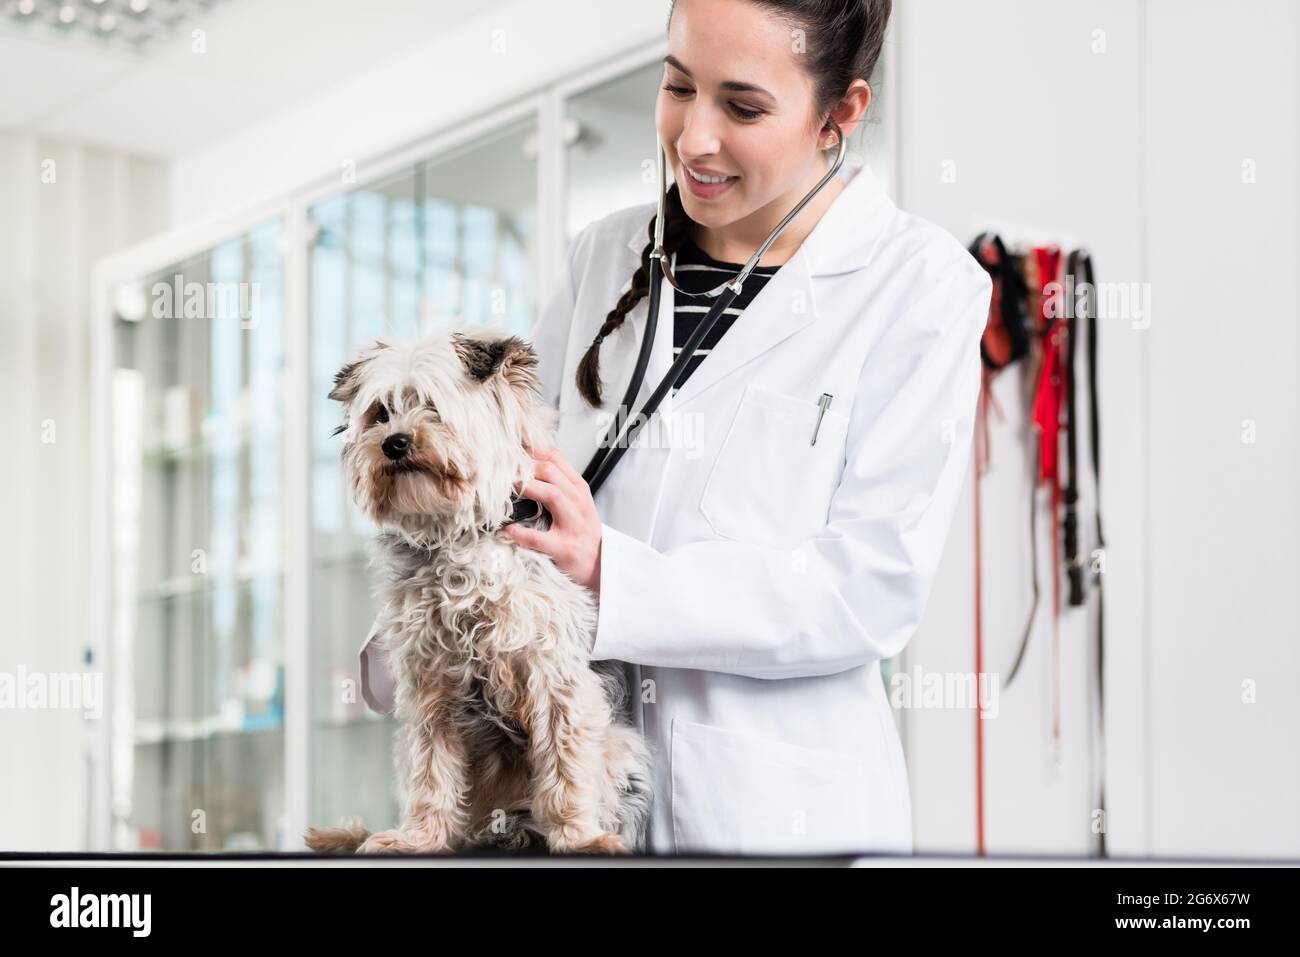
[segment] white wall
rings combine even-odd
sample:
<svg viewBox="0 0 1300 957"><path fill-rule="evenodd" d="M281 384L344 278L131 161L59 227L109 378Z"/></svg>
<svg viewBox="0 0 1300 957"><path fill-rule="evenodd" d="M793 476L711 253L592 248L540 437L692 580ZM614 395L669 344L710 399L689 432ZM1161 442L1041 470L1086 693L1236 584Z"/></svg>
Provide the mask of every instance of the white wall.
<svg viewBox="0 0 1300 957"><path fill-rule="evenodd" d="M94 623L86 615L93 573L87 548L91 403L89 271L94 260L164 228L165 171L159 164L123 154L14 133L0 133L0 374L0 445L6 450L0 472L0 525L5 539L0 554L0 671L8 676L43 675L45 682L100 669L82 661ZM86 848L88 775L84 748L109 711L101 697L98 716L83 724L83 711L69 708L0 709L0 850L80 850Z"/></svg>
<svg viewBox="0 0 1300 957"><path fill-rule="evenodd" d="M1272 293L1288 285L1300 260L1297 132L1297 7L1281 0L1242 3L1002 0L903 0L899 6L903 206L943 224L966 241L991 220L1033 226L1091 247L1100 281L1150 283L1151 321L1103 320L1100 338L1103 521L1107 544L1107 805L1110 854L1300 855L1300 789L1297 621L1297 309L1293 296ZM987 846L992 851L1087 851L1092 846L1089 726L1093 718L1090 664L1095 628L1082 610L1067 610L1060 622L1062 761L1054 772L1049 745L1050 591L1021 674L1000 701L999 718L986 722ZM1026 442L1020 375L1006 374L993 390L1009 417L992 428L993 466L983 485L986 668L1009 667L1029 599ZM910 713L918 849L971 849L975 837L974 720L968 713ZM973 498L952 538L934 604L913 649L927 670L973 668ZM1048 533L1040 511L1040 583L1049 587ZM1241 703L1245 680L1258 680L1257 704ZM1257 160L1258 183L1242 184L1245 159ZM1241 441L1246 419L1258 422L1257 442ZM946 160L957 163L955 184L939 177Z"/></svg>
<svg viewBox="0 0 1300 957"><path fill-rule="evenodd" d="M1297 668L1296 343L1294 300L1276 297L1298 262L1296 11L1287 0L1255 0L1227 6L1204 0L898 0L891 44L899 59L900 206L944 225L965 242L986 225L1021 224L1092 249L1100 281L1150 283L1153 320L1109 319L1101 325L1102 496L1106 536L1107 752L1094 752L1091 611L1063 609L1059 647L1062 744L1057 765L1050 747L1051 566L1045 505L1039 519L1042 602L1022 673L985 726L987 847L991 852L1091 852L1098 764L1104 759L1111 854L1300 855ZM341 164L404 143L663 34L663 4L561 0L513 5L314 101L173 164L173 224L187 223L336 174ZM992 422L992 467L983 484L985 668L1009 668L1029 602L1027 450L1020 374L1001 375L993 390L1008 419ZM910 710L906 718L918 850L970 852L975 846L974 717L970 711ZM931 606L910 658L929 672L973 669L973 497L958 515ZM1258 704L1241 704L1241 682L1258 678ZM1241 183L1241 161L1257 159L1258 183ZM1240 441L1245 418L1259 423L1255 444ZM505 53L490 53L494 29L505 29ZM956 182L940 178L947 161L955 162ZM1084 478L1085 517L1095 495ZM1089 516L1083 542L1093 548Z"/></svg>
<svg viewBox="0 0 1300 957"><path fill-rule="evenodd" d="M1300 261L1300 8L1287 0L1235 4L1152 2L1148 31L1149 147L1145 159L1146 258L1159 303L1148 365L1149 439L1149 822L1152 853L1300 855L1300 610L1299 407L1297 384L1300 309L1292 289ZM1242 703L1244 683L1254 684L1255 704Z"/></svg>

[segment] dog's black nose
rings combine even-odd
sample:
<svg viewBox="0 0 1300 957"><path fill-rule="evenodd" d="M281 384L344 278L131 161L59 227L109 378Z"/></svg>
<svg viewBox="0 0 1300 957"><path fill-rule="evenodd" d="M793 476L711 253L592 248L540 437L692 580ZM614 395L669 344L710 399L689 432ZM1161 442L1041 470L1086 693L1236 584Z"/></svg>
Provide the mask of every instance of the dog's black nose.
<svg viewBox="0 0 1300 957"><path fill-rule="evenodd" d="M411 443L410 435L400 433L387 436L382 445L383 452L390 460L397 461L406 455Z"/></svg>

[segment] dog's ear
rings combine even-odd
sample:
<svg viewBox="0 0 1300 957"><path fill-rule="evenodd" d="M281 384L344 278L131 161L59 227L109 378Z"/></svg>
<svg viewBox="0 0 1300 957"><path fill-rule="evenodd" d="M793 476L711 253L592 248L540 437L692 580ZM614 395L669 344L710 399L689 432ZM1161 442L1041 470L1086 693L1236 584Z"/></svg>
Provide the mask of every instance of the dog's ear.
<svg viewBox="0 0 1300 957"><path fill-rule="evenodd" d="M387 343L378 340L362 351L358 358L346 364L335 374L333 386L327 398L346 404L350 403L355 396L360 386L360 370L364 363L375 356L380 350L388 348Z"/></svg>
<svg viewBox="0 0 1300 957"><path fill-rule="evenodd" d="M354 398L359 387L358 369L365 360L359 359L346 364L335 374L333 387L327 398L347 404Z"/></svg>
<svg viewBox="0 0 1300 957"><path fill-rule="evenodd" d="M540 392L540 382L536 373L538 358L532 346L524 340L515 336L493 339L481 339L455 332L452 336L453 345L468 374L477 381L486 382L494 376L501 376L510 387L522 391Z"/></svg>

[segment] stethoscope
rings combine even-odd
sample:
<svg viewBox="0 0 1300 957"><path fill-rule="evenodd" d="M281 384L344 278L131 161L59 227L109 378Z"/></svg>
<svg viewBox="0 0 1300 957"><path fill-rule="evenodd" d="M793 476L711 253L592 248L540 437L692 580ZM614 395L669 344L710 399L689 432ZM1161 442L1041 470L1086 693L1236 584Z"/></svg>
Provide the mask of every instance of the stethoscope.
<svg viewBox="0 0 1300 957"><path fill-rule="evenodd" d="M654 224L654 243L650 258L648 314L636 364L624 397L605 436L582 476L594 496L653 414L712 327L742 290L744 282L782 231L835 176L841 167L846 153L846 144L842 130L832 116L827 119L837 136L837 155L832 165L817 184L794 206L756 250L736 276L703 293L688 293L675 279L663 243L667 191L666 157L661 140L656 136L658 148L657 181L657 209ZM626 416L643 383L655 337L660 306L661 278L665 278L676 291L695 296L703 295L716 300L697 326L659 383L635 416ZM541 506L531 500L518 498L511 521L519 521L536 516Z"/></svg>

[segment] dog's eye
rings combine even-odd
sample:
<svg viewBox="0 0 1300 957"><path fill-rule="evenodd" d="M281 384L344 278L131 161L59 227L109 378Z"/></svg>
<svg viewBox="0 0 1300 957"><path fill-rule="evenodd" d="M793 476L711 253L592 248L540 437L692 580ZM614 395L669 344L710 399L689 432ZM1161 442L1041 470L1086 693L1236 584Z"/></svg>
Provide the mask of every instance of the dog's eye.
<svg viewBox="0 0 1300 957"><path fill-rule="evenodd" d="M381 404L378 407L376 414L376 421L380 423L387 423L389 420L389 414L387 408Z"/></svg>
<svg viewBox="0 0 1300 957"><path fill-rule="evenodd" d="M389 413L386 407L382 402L375 401L367 411L366 416L366 421L368 426L372 426L377 423L387 423L389 420Z"/></svg>

